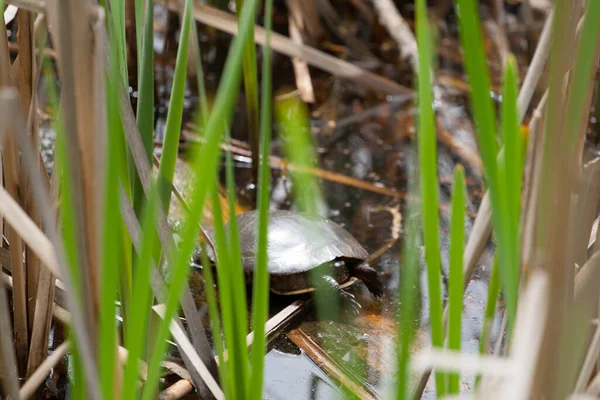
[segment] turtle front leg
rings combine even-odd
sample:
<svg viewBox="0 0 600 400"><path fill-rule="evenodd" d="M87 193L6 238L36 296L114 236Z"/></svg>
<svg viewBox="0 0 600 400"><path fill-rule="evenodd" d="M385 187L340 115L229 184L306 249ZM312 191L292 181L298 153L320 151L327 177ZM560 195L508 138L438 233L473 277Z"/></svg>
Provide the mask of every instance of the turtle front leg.
<svg viewBox="0 0 600 400"><path fill-rule="evenodd" d="M362 263L350 269L350 274L363 281L366 286L372 294L374 296L377 298L381 298L383 295L383 285L379 273L369 265L366 263Z"/></svg>
<svg viewBox="0 0 600 400"><path fill-rule="evenodd" d="M317 280L319 281L316 287L317 290L324 293L330 300L328 298L328 303L333 300L335 301L333 296L337 296L343 300L347 305L349 305L353 313L357 315L360 314L362 307L356 300L352 294L347 292L341 288L336 280L331 276L327 275L323 275Z"/></svg>

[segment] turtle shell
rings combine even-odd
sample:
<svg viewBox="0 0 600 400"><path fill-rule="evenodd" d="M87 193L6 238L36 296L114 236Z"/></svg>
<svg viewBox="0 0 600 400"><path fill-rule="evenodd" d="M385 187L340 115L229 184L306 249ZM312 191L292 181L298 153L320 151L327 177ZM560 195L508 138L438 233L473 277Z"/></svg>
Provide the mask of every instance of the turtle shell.
<svg viewBox="0 0 600 400"><path fill-rule="evenodd" d="M297 294L313 290L310 284L307 272L324 264L342 260L348 263L359 263L368 257L368 253L356 239L346 230L334 222L321 217L290 211L278 210L269 212L268 245L268 270L270 275L272 291L281 294ZM237 220L240 240L243 266L246 271L252 271L255 265L257 245L258 219L259 214L256 210L237 215ZM340 284L349 283L349 272L344 263L333 263L332 275Z"/></svg>

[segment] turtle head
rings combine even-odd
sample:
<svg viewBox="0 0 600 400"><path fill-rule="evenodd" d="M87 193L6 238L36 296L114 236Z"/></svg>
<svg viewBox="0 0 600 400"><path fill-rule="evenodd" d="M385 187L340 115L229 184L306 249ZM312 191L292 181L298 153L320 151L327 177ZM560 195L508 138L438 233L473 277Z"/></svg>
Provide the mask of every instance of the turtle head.
<svg viewBox="0 0 600 400"><path fill-rule="evenodd" d="M359 279L364 282L364 283L373 296L380 299L383 295L383 284L379 273L368 264L366 263L361 263L352 269L351 274Z"/></svg>

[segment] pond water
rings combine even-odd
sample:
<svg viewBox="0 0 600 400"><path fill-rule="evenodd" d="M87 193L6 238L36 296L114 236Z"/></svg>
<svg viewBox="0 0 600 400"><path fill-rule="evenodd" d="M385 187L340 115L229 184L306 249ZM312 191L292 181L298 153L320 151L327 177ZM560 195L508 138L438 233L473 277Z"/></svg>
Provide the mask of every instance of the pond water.
<svg viewBox="0 0 600 400"><path fill-rule="evenodd" d="M385 101L378 104L353 103L352 107L342 106L336 121L343 127L333 130L334 134L324 138L317 129L316 141L327 141L328 145L318 147L320 168L353 179L350 183L329 179L322 179L326 216L343 226L357 238L374 258L370 264L379 271L385 283L385 296L378 301L371 297L365 286L359 282L348 289L364 307L358 316L343 311L339 321L318 321L313 308L309 306L272 340L265 367L265 397L276 399L329 399L339 397L339 387L353 386L347 382L357 381L364 391L355 395L360 398L381 398L393 383L396 363L394 347L398 327L395 318L399 279L406 182L406 165L417 162L409 141L414 132L412 125L414 110L411 102L396 103ZM454 166L459 162L465 164L469 183L467 231L470 227L481 197L481 174L442 144L439 149L441 243L443 266L444 296L447 292L448 258L448 213L451 182ZM466 290L464 303L462 347L465 352L478 353L482 317L487 296L487 282L492 259L492 246L489 244ZM453 144L462 146L469 151L475 150L463 106L449 104L445 99L444 87L437 87L441 123L452 128ZM413 352L429 347L429 318L426 270L421 259L419 317L415 324L418 329ZM287 208L291 206L289 196L293 189L289 179L279 170L273 170L272 208ZM241 204L251 196L249 158L237 157L236 162L236 176ZM273 315L298 298L271 295L271 309ZM499 330L502 311L500 306L492 334L492 344ZM462 376L463 389L469 390L473 383L473 376ZM365 182L374 187L388 189L394 193L382 194L360 184ZM424 398L435 398L431 381L424 394ZM194 271L197 281L202 282L199 271ZM323 123L315 119L312 124L317 127ZM419 379L414 375L412 380L415 385Z"/></svg>

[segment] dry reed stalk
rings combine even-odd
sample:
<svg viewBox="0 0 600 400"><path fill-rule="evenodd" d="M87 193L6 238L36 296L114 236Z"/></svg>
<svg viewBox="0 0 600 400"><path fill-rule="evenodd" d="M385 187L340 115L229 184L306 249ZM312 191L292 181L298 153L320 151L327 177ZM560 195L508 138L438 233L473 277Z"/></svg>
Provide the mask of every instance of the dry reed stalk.
<svg viewBox="0 0 600 400"><path fill-rule="evenodd" d="M292 321L292 319L302 313L307 305L310 303L310 300L296 300L271 318L265 323L265 334L269 339L277 332ZM254 338L254 330L246 336L246 345L251 348ZM226 363L228 359L228 352L226 348L223 353L223 359ZM218 363L218 356L214 356L217 363Z"/></svg>
<svg viewBox="0 0 600 400"><path fill-rule="evenodd" d="M555 5L551 51L553 55L549 70L549 80L554 83L549 86L544 138L542 166L540 180L539 203L537 207L537 227L533 242L532 259L527 261L534 271L539 269L547 273L550 287L549 307L553 312L553 318L547 320L543 328L544 336L532 393L535 398L558 395L558 366L560 354L556 349L560 349L569 310L573 308L573 290L574 270L569 249L565 245L575 228L570 213L572 209L571 196L579 179L580 172L578 169L580 154L563 154L570 132L565 131L565 107L568 90L562 83L572 66L573 54L576 47L576 28L583 2L557 1ZM562 168L551 168L559 162Z"/></svg>
<svg viewBox="0 0 600 400"><path fill-rule="evenodd" d="M547 99L547 90L533 113L530 124L527 147L526 162L524 173L524 186L520 227L521 225L521 258L524 271L528 273L529 267L528 260L530 260L533 247L534 236L536 231L537 209L542 162L545 106Z"/></svg>
<svg viewBox="0 0 600 400"><path fill-rule="evenodd" d="M9 0L5 2L18 8L37 13L46 13L46 2L42 0Z"/></svg>
<svg viewBox="0 0 600 400"><path fill-rule="evenodd" d="M73 190L73 201L77 235L80 239L78 251L81 281L81 293L88 294L82 299L88 330L94 344L96 342L99 281L97 235L95 208L97 195L94 191L94 183L95 137L107 132L95 132L95 96L93 73L97 62L94 56L94 39L90 24L95 11L90 1L69 0L49 4L47 12L48 24L57 49L59 78L63 88L70 88L61 92L62 109L69 111L62 114L62 121L67 140L67 151L70 167L68 171Z"/></svg>
<svg viewBox="0 0 600 400"><path fill-rule="evenodd" d="M4 10L4 18L5 24L8 24L14 20L17 14L18 9L19 8L13 5L7 5L5 9Z"/></svg>
<svg viewBox="0 0 600 400"><path fill-rule="evenodd" d="M519 114L519 118L522 122L526 113L538 83L539 79L545 67L549 55L551 31L553 16L553 11L551 11L546 20L532 60L528 68L521 89L520 87L519 96L517 102L517 106Z"/></svg>
<svg viewBox="0 0 600 400"><path fill-rule="evenodd" d="M308 103L315 103L315 96L309 69L307 62L296 58L292 58L292 63L295 75L296 85L298 89L299 95L303 102ZM302 7L297 0L287 0L286 2L289 12L288 20L290 37L292 41L299 45L303 45L302 33L304 24L303 23ZM293 18L295 14L297 17Z"/></svg>
<svg viewBox="0 0 600 400"><path fill-rule="evenodd" d="M27 298L33 307L28 309L28 315L31 319L29 330L31 332L30 345L26 367L26 376L33 372L47 356L48 348L48 339L50 330L52 310L52 305L54 297L55 279L48 269L37 269L35 279L35 296ZM39 151L36 152L38 157L32 157L31 148L38 148L36 144L30 142L26 129L26 125L18 103L13 101L12 105L5 103L6 111L12 118L12 130L15 136L20 139L20 143L30 143L30 147L23 151L21 174L30 184L34 184L31 171L40 171L39 159ZM33 202L33 192L29 192L30 201L28 205L30 210L34 210L33 215L38 217L38 221L34 221L39 228L41 219L37 204ZM49 185L47 174L39 174L44 182L35 182L36 184ZM38 262L37 266L39 267L39 260L32 248L28 246L30 257L35 258ZM27 270L28 278L32 270ZM28 281L28 292L30 287Z"/></svg>
<svg viewBox="0 0 600 400"><path fill-rule="evenodd" d="M418 372L422 372L434 368L441 371L468 373L480 373L496 377L506 377L510 378L514 375L513 370L516 366L512 360L502 359L494 356L464 353L456 351L433 349L433 348L415 355L411 363L412 369Z"/></svg>
<svg viewBox="0 0 600 400"><path fill-rule="evenodd" d="M19 374L24 376L26 367L29 342L28 338L27 309L27 291L26 272L23 263L23 249L21 239L12 227L7 227L7 238L10 244L11 258L11 267L15 288L13 292L13 309L15 344ZM2 135L4 180L5 186L9 192L15 199L19 200L20 196L18 187L19 165L18 153L12 135ZM10 57L7 45L8 41L6 27L3 20L0 26L0 87L6 87L13 86L13 82L10 76Z"/></svg>
<svg viewBox="0 0 600 400"><path fill-rule="evenodd" d="M5 288L5 283L0 282L0 368L0 376L2 379L2 386L5 392L13 399L19 399L18 374L17 362L14 351L13 342L13 336L11 327L9 306Z"/></svg>
<svg viewBox="0 0 600 400"><path fill-rule="evenodd" d="M20 57L19 59L18 54L14 61L10 66L10 79L16 89L19 89L20 82L19 77L20 61Z"/></svg>
<svg viewBox="0 0 600 400"><path fill-rule="evenodd" d="M34 96L33 86L34 80L34 70L35 62L33 36L33 23L31 13L25 10L19 10L18 15L18 22L17 41L19 57L19 90L21 106L22 110L29 110L31 102Z"/></svg>
<svg viewBox="0 0 600 400"><path fill-rule="evenodd" d="M36 296L32 299L28 299L34 308L27 310L27 315L31 315L31 325L28 332L31 332L30 345L25 363L25 377L34 371L47 356L48 336L50 329L51 310L54 290L54 281L51 273L45 269L42 271L38 271L35 283ZM23 140L30 140L26 137L25 125L21 114L18 109L19 105L13 102L13 104L5 104L4 110L8 115L12 115L13 125L7 127L16 135L20 135ZM26 176L26 169L31 168L38 168L38 166L29 164L30 160L24 160L22 171L22 176ZM17 282L15 273L13 272L14 281ZM30 247L31 255L36 254ZM35 208L33 204L30 204L31 208ZM38 277L40 280L38 286Z"/></svg>
<svg viewBox="0 0 600 400"><path fill-rule="evenodd" d="M21 240L18 234L12 226L7 226L7 237L10 244L11 260L11 271L14 282L13 298L15 342L17 353L17 357L19 364L19 370L22 375L25 371L29 344L28 341L26 271L23 262L23 248ZM18 180L16 173L18 166L18 155L13 137L7 137L3 147L4 153L5 185L13 199L20 199L18 188Z"/></svg>
<svg viewBox="0 0 600 400"><path fill-rule="evenodd" d="M592 256L581 268L575 278L575 303L579 312L584 312L584 318L590 318L595 310L598 298L597 291L600 278L600 252L596 252ZM574 393L583 393L588 383L595 366L600 348L600 325L596 330L589 343L588 351L579 371L578 378L575 385Z"/></svg>
<svg viewBox="0 0 600 400"><path fill-rule="evenodd" d="M90 398L96 400L100 399L96 365L93 361L91 337L86 331L88 327L85 322L79 302L75 299L72 281L67 271L64 254L64 247L57 230L55 216L52 212L52 206L49 200L48 189L43 183L41 171L35 168L30 168L33 164L27 161L34 159L35 153L31 147L31 141L22 135L16 135L23 157L25 166L29 168L29 172L32 183L33 198L41 213L43 222L49 237L46 237L29 217L6 191L0 188L0 213L36 253L45 267L49 269L52 274L62 279L66 303L72 312L73 337L77 343L83 367L84 377ZM0 111L11 113L13 108L17 106L18 96L14 90L5 89L0 92Z"/></svg>
<svg viewBox="0 0 600 400"><path fill-rule="evenodd" d="M575 199L574 198L575 208L573 214L573 225L575 228L573 234L569 239L568 246L571 252L570 258L577 266L583 266L588 258L588 250L589 240L593 224L597 214L598 206L600 199L600 158L597 158L585 164L581 172Z"/></svg>
<svg viewBox="0 0 600 400"><path fill-rule="evenodd" d="M542 272L536 271L529 279L520 299L520 304L515 327L515 332L520 332L511 343L510 357L515 363L516 368L513 378L504 394L506 399L525 400L536 397L531 396L534 378L537 372L536 365L540 355L544 332L542 328L545 324L550 312L548 298L552 296L549 291L549 284L547 276Z"/></svg>
<svg viewBox="0 0 600 400"><path fill-rule="evenodd" d="M586 391L586 395L593 396L593 398L597 398L600 394L600 374L597 374L592 380L589 385Z"/></svg>
<svg viewBox="0 0 600 400"><path fill-rule="evenodd" d="M26 259L34 265L34 270L37 270L36 289L36 296L28 299L34 306L29 315L34 317L30 327L31 331L31 338L26 374L27 378L39 367L48 354L48 340L50 332L56 277L46 268L39 268L40 264L38 259L30 247L27 247ZM48 191L50 184L50 179L43 163L39 149L39 138L37 138L37 105L36 93L34 89L29 111L28 123L24 124L23 116L17 115L15 119L15 126L18 134L22 137L26 135L25 127L33 127L32 131L31 152L27 150L23 151L23 170L27 170L26 183L33 184L31 170L36 170L40 172L41 182L35 182L43 185ZM32 199L34 195L32 190L27 190L29 213L36 224L41 227L41 213L38 206ZM36 34L44 35L45 31L43 16L36 18ZM40 79L41 67L41 55L38 66L34 64L33 70L37 72L33 86L35 89ZM32 152L37 153L37 157L30 157ZM28 270L28 278L32 271ZM20 141L26 143L26 138ZM28 290L30 289L28 282Z"/></svg>
<svg viewBox="0 0 600 400"><path fill-rule="evenodd" d="M597 326L593 336L587 353L580 371L578 377L573 393L584 393L592 375L597 363L598 355L600 351L600 326Z"/></svg>
<svg viewBox="0 0 600 400"><path fill-rule="evenodd" d="M324 29L321 22L321 19L316 7L315 0L305 0L301 1L297 1L294 6L290 8L288 3L288 11L290 15L301 30L305 34L304 38L309 45L314 45L324 35Z"/></svg>
<svg viewBox="0 0 600 400"><path fill-rule="evenodd" d="M48 347L48 337L51 321L51 311L54 289L54 282L50 273L46 270L40 271L40 262L31 248L25 247L25 266L27 283L27 313L30 345L26 369L26 376L30 375L42 362L47 357ZM37 126L36 88L37 84L35 52L34 29L31 12L21 9L18 14L18 21L19 25L17 39L20 63L19 68L19 88L21 109L26 115L19 113L14 117L21 123L15 125L27 128L17 130L15 134L28 136L32 142L33 149L39 148L39 140ZM24 207L35 223L40 227L41 219L39 212L32 199L31 182L22 165L21 172L22 192ZM40 168L39 157L29 161L34 163L34 168ZM23 120L29 121L26 125Z"/></svg>
<svg viewBox="0 0 600 400"><path fill-rule="evenodd" d="M501 24L492 20L487 20L482 23L484 30L487 34L496 50L497 54L502 66L505 66L506 59L510 52L510 46L505 32Z"/></svg>
<svg viewBox="0 0 600 400"><path fill-rule="evenodd" d="M51 272L44 268L39 270L39 277L35 307L34 312L34 319L32 324L31 343L26 372L28 378L42 363L47 356L48 352L48 341L51 325L52 311L56 279Z"/></svg>

